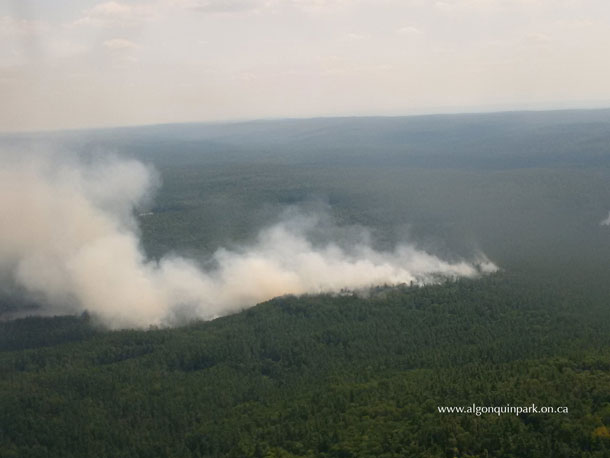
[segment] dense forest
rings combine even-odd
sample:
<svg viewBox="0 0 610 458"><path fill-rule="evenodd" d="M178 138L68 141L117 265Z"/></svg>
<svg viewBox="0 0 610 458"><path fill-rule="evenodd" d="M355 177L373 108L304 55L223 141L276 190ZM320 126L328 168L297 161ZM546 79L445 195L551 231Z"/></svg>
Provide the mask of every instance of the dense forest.
<svg viewBox="0 0 610 458"><path fill-rule="evenodd" d="M46 143L82 153L108 151L137 158L155 166L163 182L151 207L137 212L145 252L154 260L169 252L184 254L203 263L216 248L246 242L288 207L330 213L338 225L369 227L375 246L385 248L405 240L446 259L462 259L482 251L501 269L495 274L419 287L381 285L369 291L278 297L233 315L174 328L108 331L92 313L78 316L24 316L36 312L36 303L19 297L8 287L0 297L0 457L217 457L297 457L610 457L610 228L600 224L610 209L610 111L279 121L209 125L181 125L2 137L0 144L8 149ZM481 414L439 413L439 406L488 406L568 407L568 413Z"/></svg>
<svg viewBox="0 0 610 458"><path fill-rule="evenodd" d="M597 309L587 294L566 296L560 288L550 293L509 274L497 274L478 281L467 280L420 288L379 288L365 296L352 294L278 298L237 315L176 329L106 332L97 328L90 317L27 318L2 324L2 456L29 457L42 456L339 456L399 456L606 457L610 451L610 318L607 308ZM568 406L569 414L439 414L437 406L467 406L473 403L482 406L525 405Z"/></svg>

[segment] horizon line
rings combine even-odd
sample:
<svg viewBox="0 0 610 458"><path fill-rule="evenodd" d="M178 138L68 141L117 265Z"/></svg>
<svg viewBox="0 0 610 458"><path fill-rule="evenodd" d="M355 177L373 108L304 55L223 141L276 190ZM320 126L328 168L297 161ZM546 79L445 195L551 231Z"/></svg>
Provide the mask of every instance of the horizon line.
<svg viewBox="0 0 610 458"><path fill-rule="evenodd" d="M477 109L461 111L438 111L404 114L361 114L313 115L276 117L276 116L253 118L232 118L212 120L193 120L157 122L116 125L96 125L81 127L72 127L5 131L0 129L0 137L71 133L95 131L148 128L183 125L220 125L243 124L263 122L300 121L315 120L385 118L415 118L472 115L492 115L530 113L582 112L587 111L605 111L610 110L610 104L597 107L536 108L526 108L478 110Z"/></svg>

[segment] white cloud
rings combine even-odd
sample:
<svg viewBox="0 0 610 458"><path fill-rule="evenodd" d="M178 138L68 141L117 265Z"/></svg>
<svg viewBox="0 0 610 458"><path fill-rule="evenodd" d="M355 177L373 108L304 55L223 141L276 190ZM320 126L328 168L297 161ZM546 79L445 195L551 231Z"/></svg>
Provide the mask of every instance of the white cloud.
<svg viewBox="0 0 610 458"><path fill-rule="evenodd" d="M108 40L103 42L103 46L108 49L113 50L122 50L133 49L137 47L135 43L129 40L121 38L116 38Z"/></svg>
<svg viewBox="0 0 610 458"><path fill-rule="evenodd" d="M555 10L568 7L582 8L586 8L585 3L591 3L591 0L489 0L438 0L433 3L433 7L440 11L449 13L454 12L493 12L517 10L521 10L527 12L531 12L542 9L551 9ZM593 0L593 4L597 1Z"/></svg>
<svg viewBox="0 0 610 458"><path fill-rule="evenodd" d="M75 21L73 25L102 27L106 28L121 27L119 28L137 26L143 22L151 19L156 16L156 9L154 4L141 4L133 5L111 1L109 2L101 3L86 11L84 15Z"/></svg>
<svg viewBox="0 0 610 458"><path fill-rule="evenodd" d="M508 7L517 5L518 6L523 3L528 3L528 1L510 0L506 1L494 0L443 0L435 2L434 6L438 9L445 12L450 12L468 10L489 10Z"/></svg>
<svg viewBox="0 0 610 458"><path fill-rule="evenodd" d="M56 14L40 15L44 22L2 17L9 13L0 13L0 67L21 67L22 74L3 78L0 99L7 110L0 110L0 130L178 121L345 114L400 114L479 107L505 108L563 106L603 105L610 101L610 62L604 57L609 37L610 10L604 0L153 0L89 0L85 2L58 2ZM78 84L67 84L69 74L89 75ZM105 72L97 71L100 61L105 63ZM127 67L137 57L139 65Z"/></svg>
<svg viewBox="0 0 610 458"><path fill-rule="evenodd" d="M356 33L351 32L353 33L348 33L346 34L342 37L343 41L352 42L356 42L365 40L369 38L370 38L370 36L366 34Z"/></svg>
<svg viewBox="0 0 610 458"><path fill-rule="evenodd" d="M283 8L295 9L307 13L324 13L333 12L355 3L355 0L168 0L168 5L207 13L236 13L256 11L256 12L269 11L277 11Z"/></svg>
<svg viewBox="0 0 610 458"><path fill-rule="evenodd" d="M8 16L0 17L0 36L5 37L9 37L22 38L42 33L43 31L47 29L47 25L41 21L36 21L20 19L16 19Z"/></svg>
<svg viewBox="0 0 610 458"><path fill-rule="evenodd" d="M525 34L524 39L527 44L532 45L546 45L553 41L550 36L544 33L538 32L531 32Z"/></svg>
<svg viewBox="0 0 610 458"><path fill-rule="evenodd" d="M555 21L555 25L565 28L572 29L579 29L590 28L596 25L594 21L586 19L563 19Z"/></svg>
<svg viewBox="0 0 610 458"><path fill-rule="evenodd" d="M27 63L38 62L52 58L63 59L83 52L84 47L82 43L62 34L62 30L52 24L43 21L18 19L10 17L0 17L0 65L21 65Z"/></svg>
<svg viewBox="0 0 610 458"><path fill-rule="evenodd" d="M353 4L356 3L356 0L289 0L289 4L307 13L328 13L335 12Z"/></svg>
<svg viewBox="0 0 610 458"><path fill-rule="evenodd" d="M266 7L269 2L257 0L175 0L170 3L179 7L207 13L228 13L248 11L254 10Z"/></svg>
<svg viewBox="0 0 610 458"><path fill-rule="evenodd" d="M418 35L422 33L420 29L416 27L412 26L405 26L396 30L396 34L399 35L405 36L414 35Z"/></svg>

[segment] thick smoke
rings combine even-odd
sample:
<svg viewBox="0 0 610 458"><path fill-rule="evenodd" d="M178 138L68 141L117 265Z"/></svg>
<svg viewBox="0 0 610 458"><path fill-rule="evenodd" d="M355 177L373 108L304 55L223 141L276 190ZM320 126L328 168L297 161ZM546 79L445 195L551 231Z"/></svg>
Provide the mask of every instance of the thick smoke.
<svg viewBox="0 0 610 458"><path fill-rule="evenodd" d="M407 244L399 246L392 252L377 252L363 239L349 248L335 243L314 243L310 237L319 225L316 217L294 215L260 232L255 242L238 249L218 249L213 257L213 267L205 270L192 260L171 256L155 261L148 260L141 248L134 210L146 202L157 182L155 173L137 161L115 160L86 165L75 160L67 164L56 159L43 161L7 161L0 172L0 269L3 276L49 310L58 313L88 311L111 327L139 327L153 325L166 325L193 318L209 319L227 314L279 295L326 292L366 288L373 285L409 283L422 284L448 277L474 276L495 270L495 266L483 257L474 262L447 262Z"/></svg>

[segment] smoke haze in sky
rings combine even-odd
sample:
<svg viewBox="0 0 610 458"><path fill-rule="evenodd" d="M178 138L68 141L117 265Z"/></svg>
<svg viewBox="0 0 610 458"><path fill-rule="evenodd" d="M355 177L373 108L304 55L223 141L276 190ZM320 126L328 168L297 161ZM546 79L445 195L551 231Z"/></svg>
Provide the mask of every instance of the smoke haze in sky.
<svg viewBox="0 0 610 458"><path fill-rule="evenodd" d="M86 0L5 0L0 3L0 132L163 123L293 117L399 115L448 112L607 107L610 103L610 59L605 58L610 38L610 9L606 0Z"/></svg>
<svg viewBox="0 0 610 458"><path fill-rule="evenodd" d="M210 319L230 313L280 295L328 292L362 289L375 285L408 283L425 284L445 278L472 277L497 270L482 254L472 261L447 262L408 244L399 245L393 252L381 252L372 248L365 233L349 246L339 241L313 241L312 234L321 230L320 217L289 212L279 222L261 230L253 243L232 249L219 248L205 270L196 261L170 254L158 261L148 259L142 249L134 209L145 207L159 181L155 172L140 162L115 158L87 164L75 159L66 160L64 155L40 160L9 159L0 172L0 209L4 221L0 228L0 271L5 284L19 287L28 297L54 313L73 313L87 310L111 328L169 325L189 319Z"/></svg>

